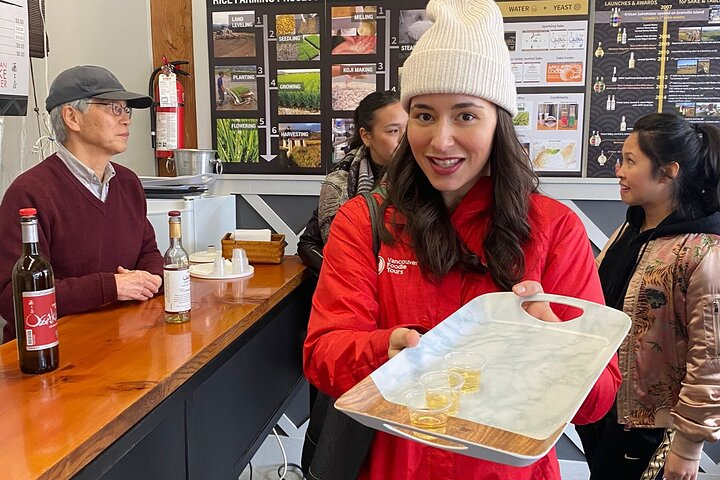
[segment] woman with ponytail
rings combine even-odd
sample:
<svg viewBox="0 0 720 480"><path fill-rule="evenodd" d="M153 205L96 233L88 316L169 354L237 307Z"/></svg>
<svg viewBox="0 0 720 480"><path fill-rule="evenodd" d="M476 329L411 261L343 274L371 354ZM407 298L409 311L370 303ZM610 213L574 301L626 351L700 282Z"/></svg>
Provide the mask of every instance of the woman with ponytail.
<svg viewBox="0 0 720 480"><path fill-rule="evenodd" d="M672 114L652 114L638 119L623 146L621 161L616 170L622 200L629 205L625 222L614 234L598 258L599 272L607 305L623 310L633 319L633 327L619 350L619 362L623 378L614 408L601 421L578 428L593 479L639 479L694 480L697 475L704 441L716 441L720 436L720 248L720 130L710 124L693 124Z"/></svg>

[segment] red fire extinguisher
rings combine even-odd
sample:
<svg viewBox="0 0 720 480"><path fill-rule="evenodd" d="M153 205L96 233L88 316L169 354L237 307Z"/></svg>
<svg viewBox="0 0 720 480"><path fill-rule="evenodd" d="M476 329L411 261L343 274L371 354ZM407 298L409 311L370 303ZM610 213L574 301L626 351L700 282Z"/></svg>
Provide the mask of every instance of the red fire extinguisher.
<svg viewBox="0 0 720 480"><path fill-rule="evenodd" d="M151 75L149 85L149 95L153 97L154 101L151 107L151 137L156 159L166 159L166 169L171 170L172 164L168 161L173 155L173 151L184 147L184 90L182 84L177 80L177 75L190 76L188 72L175 68L179 65L190 64L184 60L170 61L163 55L163 65L154 69Z"/></svg>

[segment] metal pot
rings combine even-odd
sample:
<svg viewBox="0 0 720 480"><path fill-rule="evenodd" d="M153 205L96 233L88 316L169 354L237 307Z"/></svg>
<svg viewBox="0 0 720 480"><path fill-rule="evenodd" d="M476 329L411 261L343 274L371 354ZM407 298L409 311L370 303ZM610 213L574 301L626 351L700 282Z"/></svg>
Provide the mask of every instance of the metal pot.
<svg viewBox="0 0 720 480"><path fill-rule="evenodd" d="M211 173L221 174L223 169L221 160L216 158L217 150L193 149L175 149L172 157L166 161L166 167L169 172L175 171L177 176L206 174Z"/></svg>

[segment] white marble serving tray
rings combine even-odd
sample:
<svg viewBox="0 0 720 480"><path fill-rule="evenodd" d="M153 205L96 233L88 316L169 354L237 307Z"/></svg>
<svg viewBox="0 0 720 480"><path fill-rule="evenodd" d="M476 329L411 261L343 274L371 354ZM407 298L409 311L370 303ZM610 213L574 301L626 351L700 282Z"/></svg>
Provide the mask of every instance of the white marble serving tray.
<svg viewBox="0 0 720 480"><path fill-rule="evenodd" d="M384 398L390 402L402 404L408 391L419 387L419 377L425 372L447 368L443 360L446 353L458 350L477 352L488 360L483 372L480 391L462 396L459 418L536 439L545 439L572 419L594 384L629 330L631 323L628 315L609 307L573 298L544 294L532 298L575 306L583 310L582 316L567 322L549 323L535 319L521 308L522 299L511 293L492 293L475 298L424 335L417 347L406 349L371 374L371 378Z"/></svg>

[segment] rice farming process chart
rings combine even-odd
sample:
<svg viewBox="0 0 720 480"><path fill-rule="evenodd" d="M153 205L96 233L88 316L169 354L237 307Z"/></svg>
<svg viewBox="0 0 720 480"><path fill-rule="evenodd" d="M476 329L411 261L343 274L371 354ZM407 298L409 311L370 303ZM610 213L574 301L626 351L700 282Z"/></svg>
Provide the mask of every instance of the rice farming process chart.
<svg viewBox="0 0 720 480"><path fill-rule="evenodd" d="M657 111L676 112L692 121L720 122L720 99L715 80L720 72L720 0L577 0L497 0L504 19L505 38L518 91L518 114L514 119L515 128L537 174L548 176L612 177L621 146L638 117ZM353 112L361 99L374 90L399 90L403 63L431 22L425 10L427 0L366 1L328 0L207 0L211 93L214 101L211 116L213 141L227 173L288 174L325 174L345 155L349 139L354 131Z"/></svg>
<svg viewBox="0 0 720 480"><path fill-rule="evenodd" d="M398 89L401 66L418 38L430 24L425 13L426 0L396 0L392 9L385 7L386 2L364 3L341 1L295 0L207 0L210 70L213 97L212 126L214 145L224 163L224 173L324 174L345 155L348 141L354 130L352 115L360 100L372 91Z"/></svg>

